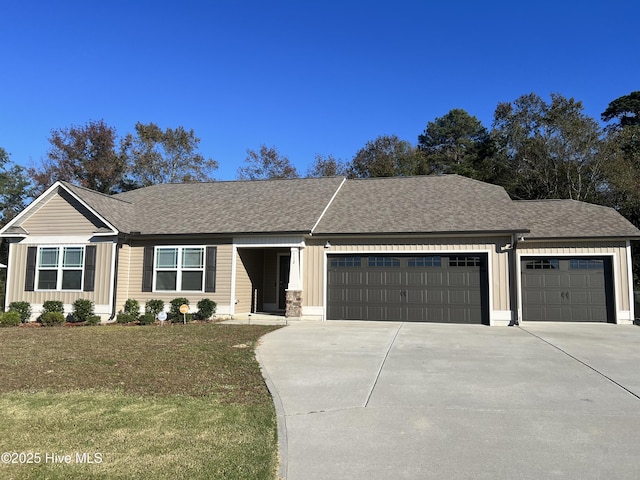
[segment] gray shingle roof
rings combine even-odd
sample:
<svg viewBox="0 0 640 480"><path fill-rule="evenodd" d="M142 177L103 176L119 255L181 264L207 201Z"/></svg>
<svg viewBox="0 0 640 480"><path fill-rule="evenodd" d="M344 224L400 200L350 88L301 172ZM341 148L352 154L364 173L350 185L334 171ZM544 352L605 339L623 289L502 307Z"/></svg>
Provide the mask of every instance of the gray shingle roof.
<svg viewBox="0 0 640 480"><path fill-rule="evenodd" d="M640 237L640 231L613 209L570 200L512 201L503 188L456 175L345 180L341 177L176 184L163 184L109 196L67 183L63 185L124 234L137 230L142 234L264 234L268 233L361 234L528 232L526 238L553 238Z"/></svg>
<svg viewBox="0 0 640 480"><path fill-rule="evenodd" d="M503 188L457 175L446 175L349 180L344 184L331 206L314 231L318 234L399 233L511 231L526 230L526 225L515 221L512 210L512 201Z"/></svg>
<svg viewBox="0 0 640 480"><path fill-rule="evenodd" d="M137 212L134 230L143 234L184 233L200 234L205 233L263 233L310 232L342 181L342 177L322 178L291 179L256 181L240 181L157 185L120 194L116 198L133 203Z"/></svg>
<svg viewBox="0 0 640 480"><path fill-rule="evenodd" d="M520 222L526 224L531 232L525 238L591 238L612 237L631 238L640 236L640 231L614 209L608 207L571 200L536 200L534 201L514 201L514 210Z"/></svg>

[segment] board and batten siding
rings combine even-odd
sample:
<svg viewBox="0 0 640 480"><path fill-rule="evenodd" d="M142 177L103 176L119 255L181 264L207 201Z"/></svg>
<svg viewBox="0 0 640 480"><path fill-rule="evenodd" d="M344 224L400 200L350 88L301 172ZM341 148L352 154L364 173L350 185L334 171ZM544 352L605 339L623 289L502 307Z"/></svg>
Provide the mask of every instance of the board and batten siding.
<svg viewBox="0 0 640 480"><path fill-rule="evenodd" d="M627 262L626 241L593 241L583 242L572 240L570 244L563 242L539 241L527 240L517 244L517 252L519 256L568 256L572 255L581 256L612 256L616 304L617 311L630 311L629 284L629 267Z"/></svg>
<svg viewBox="0 0 640 480"><path fill-rule="evenodd" d="M309 239L304 250L303 301L304 306L323 306L325 274L324 254L369 252L394 253L421 253L428 252L441 253L462 252L488 252L492 278L492 293L493 301L490 310L506 312L511 310L509 288L509 251L503 248L512 241L508 236L487 238L445 238L365 239L329 239L331 247L325 248L326 239Z"/></svg>
<svg viewBox="0 0 640 480"><path fill-rule="evenodd" d="M219 312L221 307L228 308L230 301L232 247L231 243L223 243L192 241L166 243L167 246L189 245L198 246L217 246L216 277L216 285L215 292L142 292L142 285L144 247L155 245L151 243L137 243L132 246L124 245L119 250L118 284L117 288L116 311L122 310L126 299L134 299L139 301L142 307L147 300L154 299L160 299L164 301L167 308L170 301L178 297L188 298L191 307L191 311L195 311L197 302L203 298L207 298L217 302Z"/></svg>
<svg viewBox="0 0 640 480"><path fill-rule="evenodd" d="M21 226L32 235L60 236L89 235L105 225L73 197L64 190L60 190L49 199L26 219L22 222Z"/></svg>
<svg viewBox="0 0 640 480"><path fill-rule="evenodd" d="M71 304L79 298L89 299L97 305L111 305L111 300L110 296L111 290L110 286L113 243L106 241L89 244L96 246L96 267L94 292L87 292L50 290L42 291L24 291L25 283L27 256L28 247L37 245L26 243L15 243L11 245L10 263L9 268L12 274L8 287L6 304L15 301L27 301L33 305L41 305L44 301L51 300L61 301L67 305ZM54 245L52 242L47 245Z"/></svg>

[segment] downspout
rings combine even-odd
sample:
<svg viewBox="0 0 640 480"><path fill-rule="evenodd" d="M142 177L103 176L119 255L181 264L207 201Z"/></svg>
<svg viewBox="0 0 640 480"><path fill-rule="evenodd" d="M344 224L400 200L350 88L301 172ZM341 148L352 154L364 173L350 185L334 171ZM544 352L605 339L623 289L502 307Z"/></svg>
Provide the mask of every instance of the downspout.
<svg viewBox="0 0 640 480"><path fill-rule="evenodd" d="M510 286L513 316L508 326L519 326L519 311L518 284L519 280L517 276L518 269L517 268L517 257L516 253L518 240L518 233L514 231L511 235L512 239L512 247L509 254Z"/></svg>
<svg viewBox="0 0 640 480"><path fill-rule="evenodd" d="M118 291L118 277L119 257L119 253L122 246L121 242L117 238L115 247L113 250L114 257L113 262L113 279L112 286L113 290L112 297L111 314L108 321L113 321L117 314L116 310L117 306L116 306Z"/></svg>

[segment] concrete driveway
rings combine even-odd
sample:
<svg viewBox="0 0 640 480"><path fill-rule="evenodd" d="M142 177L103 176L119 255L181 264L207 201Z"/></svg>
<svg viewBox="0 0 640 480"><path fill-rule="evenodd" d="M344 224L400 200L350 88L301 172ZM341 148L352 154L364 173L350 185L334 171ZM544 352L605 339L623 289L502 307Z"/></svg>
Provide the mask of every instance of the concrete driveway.
<svg viewBox="0 0 640 480"><path fill-rule="evenodd" d="M502 327L366 322L295 323L264 337L257 354L277 408L282 462L280 476L289 480L334 479L635 479L640 478L640 327L599 324L528 324L522 327Z"/></svg>

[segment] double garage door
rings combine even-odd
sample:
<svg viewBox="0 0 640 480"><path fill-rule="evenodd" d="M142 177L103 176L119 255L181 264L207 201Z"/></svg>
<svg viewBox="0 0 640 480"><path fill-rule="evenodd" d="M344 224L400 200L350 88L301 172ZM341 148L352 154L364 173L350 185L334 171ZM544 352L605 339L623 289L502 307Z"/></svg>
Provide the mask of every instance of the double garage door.
<svg viewBox="0 0 640 480"><path fill-rule="evenodd" d="M522 302L523 320L527 321L614 322L611 257L525 257L521 260L522 284Z"/></svg>
<svg viewBox="0 0 640 480"><path fill-rule="evenodd" d="M384 255L367 254L363 255L329 255L327 278L327 318L331 320L372 320L459 323L488 323L488 282L486 254L427 255Z"/></svg>

